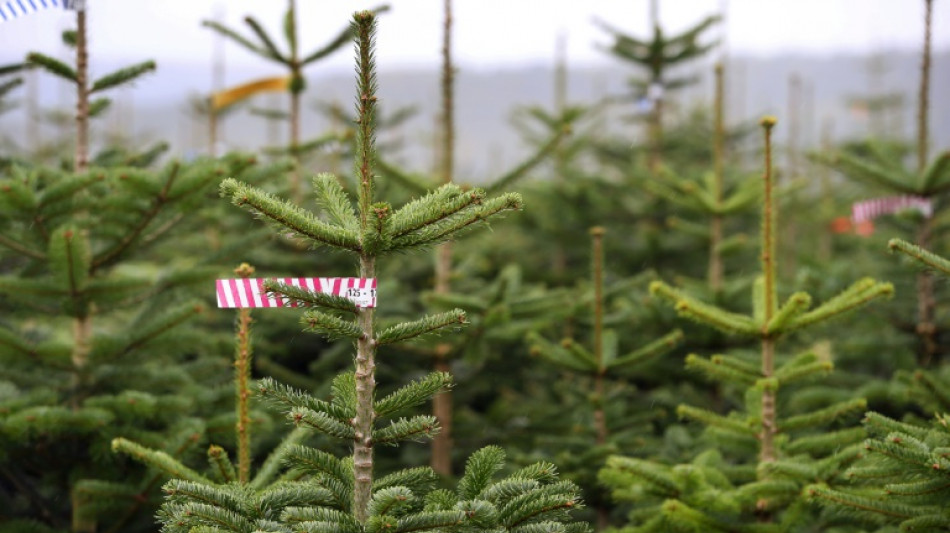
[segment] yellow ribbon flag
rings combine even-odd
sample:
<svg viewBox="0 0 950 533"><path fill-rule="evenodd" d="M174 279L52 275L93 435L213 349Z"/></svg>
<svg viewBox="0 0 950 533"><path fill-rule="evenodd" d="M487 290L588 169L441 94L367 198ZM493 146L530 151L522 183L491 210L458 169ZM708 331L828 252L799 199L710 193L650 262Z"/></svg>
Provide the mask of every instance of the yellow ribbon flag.
<svg viewBox="0 0 950 533"><path fill-rule="evenodd" d="M287 90L290 79L289 77L273 77L254 81L237 86L212 94L211 99L211 106L214 111L218 111L244 99L259 93L270 91L280 91Z"/></svg>

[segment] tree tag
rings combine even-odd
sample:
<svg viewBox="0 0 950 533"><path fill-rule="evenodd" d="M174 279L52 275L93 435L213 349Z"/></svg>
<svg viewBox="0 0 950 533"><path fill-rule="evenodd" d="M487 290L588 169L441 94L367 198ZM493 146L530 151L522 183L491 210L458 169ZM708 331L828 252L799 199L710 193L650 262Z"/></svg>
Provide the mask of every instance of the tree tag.
<svg viewBox="0 0 950 533"><path fill-rule="evenodd" d="M375 278L239 278L235 279L220 279L216 281L217 304L219 308L253 308L298 307L297 303L281 296L268 295L262 285L268 279L310 291L341 296L353 301L358 307L370 308L376 306L376 287L377 283Z"/></svg>

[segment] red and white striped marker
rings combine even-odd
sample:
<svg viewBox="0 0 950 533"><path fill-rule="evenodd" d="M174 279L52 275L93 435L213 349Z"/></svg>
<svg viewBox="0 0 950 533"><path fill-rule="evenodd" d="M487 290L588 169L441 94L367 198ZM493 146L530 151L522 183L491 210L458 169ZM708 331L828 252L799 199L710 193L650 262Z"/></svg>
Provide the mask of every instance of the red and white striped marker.
<svg viewBox="0 0 950 533"><path fill-rule="evenodd" d="M376 307L376 289L377 283L375 278L240 278L238 279L220 279L216 281L217 304L219 308L253 308L298 307L297 303L286 298L269 296L263 288L263 284L268 279L310 291L336 295L350 299L359 307Z"/></svg>
<svg viewBox="0 0 950 533"><path fill-rule="evenodd" d="M881 215L888 214L894 214L900 211L910 209L918 210L924 217L929 218L933 215L933 207L930 199L916 196L896 196L873 199L855 203L852 207L852 219L855 223L859 223L873 219Z"/></svg>

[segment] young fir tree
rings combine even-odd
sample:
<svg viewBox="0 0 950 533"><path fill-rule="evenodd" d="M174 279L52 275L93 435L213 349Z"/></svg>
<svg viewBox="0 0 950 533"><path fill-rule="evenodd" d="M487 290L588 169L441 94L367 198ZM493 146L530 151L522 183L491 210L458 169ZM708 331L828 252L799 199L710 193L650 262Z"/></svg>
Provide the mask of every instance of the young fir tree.
<svg viewBox="0 0 950 533"><path fill-rule="evenodd" d="M606 494L598 494L595 470L590 463L602 464L608 454L631 442L617 442L619 434L629 433L630 412L618 412L618 404L630 404L630 399L617 395L622 384L617 381L631 368L635 369L668 352L682 341L682 332L677 330L627 353L620 353L619 340L616 330L605 328L604 258L603 245L604 227L595 227L590 230L592 238L592 281L593 296L590 300L593 320L590 349L570 336L555 344L536 333L530 334L531 353L569 372L578 379L577 386L587 392L590 405L589 410L582 411L581 418L589 420L591 424L590 430L583 432L587 439L575 440L574 452L583 457L584 461L578 471L586 471L587 475L577 476L590 502L594 502L597 508L597 527L600 531L608 525L610 509ZM617 317L613 317L613 323L618 323ZM608 414L620 416L608 418Z"/></svg>
<svg viewBox="0 0 950 533"><path fill-rule="evenodd" d="M75 30L68 30L63 33L63 42L76 50L76 60L73 67L53 57L37 52L28 53L26 61L74 84L76 89L76 111L75 115L76 135L73 168L76 172L84 172L89 164L89 119L98 115L110 105L110 99L103 97L92 100L90 99L99 93L131 82L145 74L154 71L156 67L155 62L150 60L123 68L92 81L89 72L87 21L87 9L84 7L76 11L77 26Z"/></svg>
<svg viewBox="0 0 950 533"><path fill-rule="evenodd" d="M349 532L449 530L542 531L585 532L586 524L570 522L569 511L580 505L575 485L557 481L552 464L537 464L495 481L494 476L503 466L504 453L497 447L485 448L471 456L457 490L433 490L437 476L429 467L413 468L380 477L375 470L375 447L429 437L439 429L433 416L393 417L423 403L451 384L450 375L438 371L376 399L377 348L466 323L465 313L457 310L377 330L375 308L360 308L347 299L269 282L267 290L311 307L301 318L307 330L331 337L351 339L356 344L355 371L335 378L332 400L324 401L269 380L262 381L259 392L289 409L289 419L352 445L352 456L340 459L317 449L296 446L290 478L302 481L261 506L254 490L239 484L215 488L200 480L180 479L165 485L169 496L160 514L166 532L189 531L195 528L248 533L255 530ZM397 209L375 198L374 118L376 110L375 49L375 14L363 11L354 15L353 28L357 43L358 154L355 164L360 183L355 206L332 175L319 175L313 184L324 218L261 191L229 179L221 188L235 203L272 222L281 231L291 231L315 245L332 247L358 257L360 277L375 278L379 261L394 252L435 244L508 210L521 208L521 198L514 193L490 198L477 188L466 191L449 183Z"/></svg>
<svg viewBox="0 0 950 533"><path fill-rule="evenodd" d="M846 472L845 480L833 486L818 484L807 486L804 492L809 499L826 509L829 514L861 531L893 531L893 526L899 526L900 531L950 531L950 512L946 504L950 495L950 397L950 374L943 372L942 380L938 371L919 371L915 373L911 395L923 412L936 414L929 424L913 417L900 422L876 412L868 412L863 422L871 437L865 441L863 454ZM945 276L950 274L950 261L901 239L894 239L889 242L890 249L904 253L928 268L936 270Z"/></svg>
<svg viewBox="0 0 950 533"><path fill-rule="evenodd" d="M681 229L708 240L707 282L708 290L715 294L723 290L726 279L724 270L723 255L730 250L742 245L746 238L742 233L727 237L723 234L726 219L748 211L759 197L759 188L754 180L749 179L727 188L725 164L724 89L722 64L717 64L715 70L715 94L713 140L713 171L704 173L702 180L695 180L682 177L665 167L658 172L656 180L645 181L644 186L652 192L706 219L699 223L677 217L669 222L676 229Z"/></svg>
<svg viewBox="0 0 950 533"><path fill-rule="evenodd" d="M251 176L252 158L234 155L222 161L173 162L158 171L134 168L94 168L80 174L48 169L15 167L0 178L0 253L5 272L0 278L0 305L5 311L0 327L2 402L0 421L2 506L11 518L30 518L58 530L88 531L100 526L104 530L143 527L155 506L144 505L157 487L144 472L105 453L113 436L129 435L174 454L182 454L201 438L206 423L200 418L214 414L217 361L207 355L212 337L197 334L193 327L204 306L190 299L188 287L213 278L214 270L200 255L189 261L157 262L196 227L186 214L195 212L205 202L205 193L225 175ZM83 483L86 477L109 481L109 490Z"/></svg>
<svg viewBox="0 0 950 533"><path fill-rule="evenodd" d="M633 37L602 21L597 24L614 37L614 43L607 49L612 55L646 69L649 75L644 79L635 78L630 81L638 101L646 102L649 106L647 120L648 169L654 174L659 168L663 143L663 116L665 92L678 89L695 82L695 77L669 78L668 69L699 59L716 46L716 42L706 44L700 43L704 33L721 19L717 16L709 16L680 34L672 36L665 35L658 21L658 0L651 0L651 19L653 34L651 40L643 40Z"/></svg>
<svg viewBox="0 0 950 533"><path fill-rule="evenodd" d="M296 11L296 0L288 0L288 8L284 16L283 25L284 36L287 42L287 50L283 51L278 48L274 40L254 17L246 16L244 21L251 29L258 42L249 39L216 21L204 20L203 25L231 39L252 53L286 68L290 79L288 89L290 96L289 125L290 131L290 150L299 163L299 157L302 152L300 133L301 116L300 99L306 87L306 81L303 75L304 68L328 56L341 48L353 38L348 26L325 45L306 55L300 54L298 42L298 29ZM290 191L295 203L301 200L300 168L291 175ZM388 6L375 9L378 12L386 10Z"/></svg>
<svg viewBox="0 0 950 533"><path fill-rule="evenodd" d="M438 174L434 179L421 176L413 176L404 171L384 162L381 166L384 175L399 181L414 193L421 193L438 184L450 184L455 182L455 122L454 118L455 98L455 68L452 62L451 34L453 21L451 0L445 0L444 5L441 81L440 145L438 152ZM431 464L440 475L447 476L452 474L452 401L450 392L446 392L433 398L433 412L439 421L442 430L433 440ZM485 188L490 194L504 189L523 177L550 154L564 136L565 130L555 132L545 145L509 172L493 181ZM443 295L449 292L453 275L453 254L450 242L437 245L436 252L434 286L435 295ZM468 343L448 343L442 342L433 347L429 352L435 371L448 372L452 361L467 347Z"/></svg>
<svg viewBox="0 0 950 533"><path fill-rule="evenodd" d="M934 216L918 218L909 230L913 233L914 243L928 250L938 243L944 229L939 220L947 192L950 188L950 152L945 151L928 164L928 124L931 59L931 28L933 0L925 0L925 31L918 104L915 166L910 170L905 167L903 151L891 145L870 142L859 152L847 150L840 151L831 156L819 157L821 161L834 167L848 177L890 194L911 195L932 201ZM927 271L920 271L916 280L916 323L909 327L919 339L918 361L921 366L927 366L940 358L939 341L943 328L935 322L937 305L933 275Z"/></svg>
<svg viewBox="0 0 950 533"><path fill-rule="evenodd" d="M753 292L751 316L737 313L699 300L664 283L655 281L650 290L657 296L672 303L679 314L727 333L760 339L761 350L757 361L734 355L714 355L708 359L694 354L687 357L687 367L744 390L745 410L722 415L706 408L682 405L677 410L681 417L706 424L716 447L698 455L690 465L669 466L622 456L612 457L600 477L613 488L615 497L641 504L631 512L629 531L794 531L810 524L810 518L799 496L802 487L815 479L830 479L840 475L840 466L856 456L855 444L864 436L860 428L822 429L866 405L862 398L821 405L827 397L798 402L804 412L790 412L801 384L831 371L833 364L811 352L783 357L777 350L779 341L788 335L864 305L873 299L892 293L892 286L866 278L857 282L837 296L812 309L810 296L802 291L791 294L780 306L776 281L776 212L772 195L771 132L776 120L768 117L762 121L766 139L761 250L761 274ZM756 461L747 461L750 454L757 455ZM840 447L847 451L832 455Z"/></svg>

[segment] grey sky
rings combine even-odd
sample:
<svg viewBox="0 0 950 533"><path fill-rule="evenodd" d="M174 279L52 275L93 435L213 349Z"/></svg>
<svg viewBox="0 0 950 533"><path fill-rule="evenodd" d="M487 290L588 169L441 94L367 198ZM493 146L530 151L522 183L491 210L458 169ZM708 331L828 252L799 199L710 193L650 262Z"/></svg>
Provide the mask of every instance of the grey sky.
<svg viewBox="0 0 950 533"><path fill-rule="evenodd" d="M659 14L663 26L675 32L727 6L727 44L732 51L762 55L780 52L867 53L886 48L919 49L922 40L923 0L662 0ZM609 39L591 22L596 16L634 34L646 35L648 0L455 0L455 58L460 65L468 67L512 66L551 61L558 32L568 35L568 59L573 63L604 63L611 60L593 46ZM223 9L225 22L244 31L243 16L251 13L276 34L286 2L278 0L88 0L92 54L100 61L155 59L160 62L210 62L213 46L212 33L200 26L200 19L212 18ZM380 68L438 65L442 8L441 0L390 0L393 9L380 20L379 55ZM58 33L72 21L69 13L45 11L0 24L0 65L19 60L30 50L59 51ZM320 46L347 23L350 13L385 1L327 0L298 0L303 50ZM937 49L950 48L950 2L935 0L934 44ZM261 65L263 61L229 43L225 51L229 64ZM352 53L342 51L324 65L334 68L350 68Z"/></svg>

